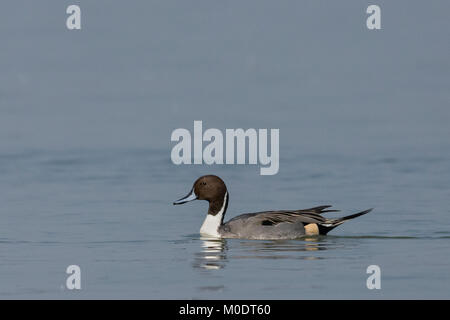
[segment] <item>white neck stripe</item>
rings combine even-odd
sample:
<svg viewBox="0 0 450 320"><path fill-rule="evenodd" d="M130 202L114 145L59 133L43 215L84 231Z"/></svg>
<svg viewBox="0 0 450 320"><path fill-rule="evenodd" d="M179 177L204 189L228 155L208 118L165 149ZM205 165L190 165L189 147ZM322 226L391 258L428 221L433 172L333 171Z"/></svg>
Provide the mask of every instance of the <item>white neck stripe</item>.
<svg viewBox="0 0 450 320"><path fill-rule="evenodd" d="M220 237L218 230L222 222L224 213L226 207L228 195L226 191L224 198L223 204L219 212L215 215L207 214L207 215L201 227L200 232L202 234L210 236L219 237Z"/></svg>

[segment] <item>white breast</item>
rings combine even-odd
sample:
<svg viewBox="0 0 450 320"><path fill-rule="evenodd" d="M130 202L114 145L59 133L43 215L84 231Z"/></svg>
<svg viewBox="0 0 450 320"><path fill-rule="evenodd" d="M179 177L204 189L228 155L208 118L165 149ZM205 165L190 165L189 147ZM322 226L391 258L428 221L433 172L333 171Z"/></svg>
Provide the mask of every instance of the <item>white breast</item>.
<svg viewBox="0 0 450 320"><path fill-rule="evenodd" d="M215 215L207 214L207 216L204 221L200 229L200 234L205 235L216 237L220 237L218 230L218 229L221 224L227 200L228 194L226 191L224 198L223 204L219 212Z"/></svg>

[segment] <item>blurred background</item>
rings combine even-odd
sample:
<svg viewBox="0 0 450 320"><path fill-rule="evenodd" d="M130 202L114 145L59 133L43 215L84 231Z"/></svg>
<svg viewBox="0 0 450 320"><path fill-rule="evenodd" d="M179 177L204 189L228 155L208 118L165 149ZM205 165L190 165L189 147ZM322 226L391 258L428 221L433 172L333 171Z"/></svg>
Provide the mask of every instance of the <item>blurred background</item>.
<svg viewBox="0 0 450 320"><path fill-rule="evenodd" d="M328 298L449 298L450 196L450 59L450 3L446 1L249 1L43 1L3 0L0 12L0 277L0 298L162 298L264 298L283 299ZM265 242L236 240L214 241L202 240L198 233L208 206L200 201L173 208L172 201L186 194L198 176L211 172L225 179L231 196L226 220L240 213L276 209L297 209L330 203L343 211L341 215L375 206L375 211L335 229L328 237L279 242ZM172 130L180 127L193 131L194 120L203 120L203 128L280 128L280 170L276 176L260 176L258 165L173 165L170 159ZM71 264L81 265L82 289L74 292L65 288L66 267ZM366 289L366 267L371 264L378 264L382 271L382 290ZM366 9L371 3L381 6L381 30L366 29ZM81 30L66 29L66 8L73 4L81 6Z"/></svg>

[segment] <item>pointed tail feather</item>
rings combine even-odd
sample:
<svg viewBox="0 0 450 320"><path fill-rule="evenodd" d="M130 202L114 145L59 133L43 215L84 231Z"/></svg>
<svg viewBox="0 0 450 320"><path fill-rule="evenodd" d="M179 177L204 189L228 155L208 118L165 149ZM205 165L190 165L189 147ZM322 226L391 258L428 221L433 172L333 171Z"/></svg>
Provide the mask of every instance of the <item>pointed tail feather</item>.
<svg viewBox="0 0 450 320"><path fill-rule="evenodd" d="M348 220L353 219L360 216L364 215L372 211L373 209L374 208L369 208L371 209L368 209L364 211L358 213L343 217L337 220L341 220L343 222Z"/></svg>
<svg viewBox="0 0 450 320"><path fill-rule="evenodd" d="M322 224L318 224L319 232L319 234L324 235L325 235L330 231L336 227L347 221L366 214L372 211L374 209L372 208L367 210L363 211L350 215L340 218L331 220L327 220L326 222Z"/></svg>

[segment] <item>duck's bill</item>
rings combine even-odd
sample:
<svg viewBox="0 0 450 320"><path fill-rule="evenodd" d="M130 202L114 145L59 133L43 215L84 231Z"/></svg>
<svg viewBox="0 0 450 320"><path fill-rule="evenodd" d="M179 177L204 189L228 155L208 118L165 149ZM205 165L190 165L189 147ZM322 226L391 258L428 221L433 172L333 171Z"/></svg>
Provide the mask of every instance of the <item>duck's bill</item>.
<svg viewBox="0 0 450 320"><path fill-rule="evenodd" d="M175 205L184 204L184 203L192 201L197 199L197 195L196 197L195 193L193 188L190 193L184 197L172 203Z"/></svg>

